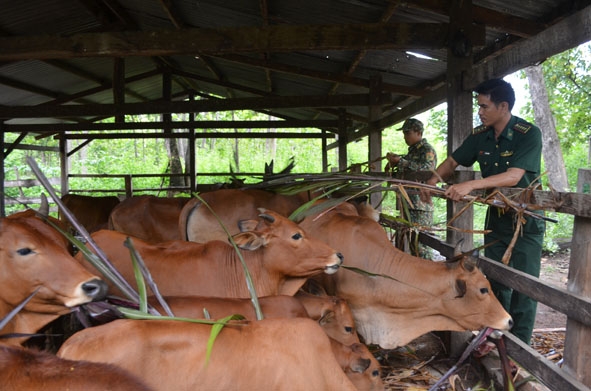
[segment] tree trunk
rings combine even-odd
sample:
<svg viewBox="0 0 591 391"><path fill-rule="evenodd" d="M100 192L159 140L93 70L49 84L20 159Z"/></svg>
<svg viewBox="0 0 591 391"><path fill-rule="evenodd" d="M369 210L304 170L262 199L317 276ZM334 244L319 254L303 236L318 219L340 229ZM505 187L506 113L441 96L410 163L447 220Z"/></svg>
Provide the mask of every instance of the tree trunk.
<svg viewBox="0 0 591 391"><path fill-rule="evenodd" d="M565 165L556 130L555 123L548 101L548 96L544 80L542 66L538 65L525 68L525 72L529 81L531 98L534 111L535 122L542 132L543 144L542 152L549 183L554 190L564 192L569 190Z"/></svg>

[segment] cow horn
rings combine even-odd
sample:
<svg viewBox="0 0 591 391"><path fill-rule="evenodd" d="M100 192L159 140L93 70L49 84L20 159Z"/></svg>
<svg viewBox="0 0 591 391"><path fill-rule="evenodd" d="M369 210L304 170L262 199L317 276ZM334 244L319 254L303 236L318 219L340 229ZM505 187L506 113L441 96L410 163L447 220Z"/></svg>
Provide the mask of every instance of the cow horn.
<svg viewBox="0 0 591 391"><path fill-rule="evenodd" d="M46 217L49 216L49 208L48 201L44 193L41 193L41 200L40 207L38 213Z"/></svg>

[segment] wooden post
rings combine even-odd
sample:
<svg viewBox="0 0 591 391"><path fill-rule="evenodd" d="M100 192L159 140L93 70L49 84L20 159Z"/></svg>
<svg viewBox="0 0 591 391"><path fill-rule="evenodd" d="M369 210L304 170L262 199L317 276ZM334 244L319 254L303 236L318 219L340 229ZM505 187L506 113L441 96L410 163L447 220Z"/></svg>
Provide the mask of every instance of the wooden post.
<svg viewBox="0 0 591 391"><path fill-rule="evenodd" d="M473 62L473 55L470 38L472 18L472 0L452 0L450 4L450 22L447 70L446 74L448 114L448 141L447 150L448 156L459 147L472 130L472 96L471 91L464 91L462 83L462 77L465 71L471 69ZM473 229L473 208L469 208L453 223L454 227L460 228L460 231L447 230L447 242L454 245L463 237L463 244L467 249L473 247L472 235L463 233ZM450 333L449 350L452 357L460 356L464 349L466 339L471 337L471 333ZM447 201L447 216L448 220L457 214L465 204ZM466 180L460 173L459 180Z"/></svg>
<svg viewBox="0 0 591 391"><path fill-rule="evenodd" d="M382 80L380 75L371 75L369 82L369 93L370 97L369 116L368 155L368 160L370 163L369 172L382 172L382 162L378 160L382 155L382 128L378 127L378 122L382 114L382 108L379 103L382 90ZM374 206L379 205L382 197L382 193L372 193L370 196L370 204Z"/></svg>
<svg viewBox="0 0 591 391"><path fill-rule="evenodd" d="M328 172L328 163L327 142L327 138L322 136L321 140L321 144L322 162L322 172L325 172L324 173ZM328 132L326 130L322 130L322 134L323 136L327 135Z"/></svg>
<svg viewBox="0 0 591 391"><path fill-rule="evenodd" d="M339 163L338 171L344 171L347 167L347 146L348 142L347 129L347 123L345 119L345 116L342 110L339 116L338 139L338 165Z"/></svg>
<svg viewBox="0 0 591 391"><path fill-rule="evenodd" d="M125 196L127 198L131 198L133 195L133 190L132 175L128 175L130 174L124 176Z"/></svg>
<svg viewBox="0 0 591 391"><path fill-rule="evenodd" d="M68 143L68 141L64 134L63 136L59 138L60 167L61 187L61 192L62 196L69 193L69 189L69 177L68 179L69 171Z"/></svg>
<svg viewBox="0 0 591 391"><path fill-rule="evenodd" d="M195 134L195 129L193 126L189 131L190 134L188 139L189 147L189 168L185 170L189 172L189 180L190 192L191 194L196 191L197 187L196 172L196 157ZM190 111L189 116L189 121L195 121L195 113ZM189 100L193 101L195 96L191 94Z"/></svg>
<svg viewBox="0 0 591 391"><path fill-rule="evenodd" d="M0 185L0 217L6 217L5 204L5 189L4 185L5 179L5 158L4 154L5 148L5 133L3 129L4 125L4 122L0 122L0 132L1 136L0 141L0 163L1 169L0 174L1 178Z"/></svg>
<svg viewBox="0 0 591 391"><path fill-rule="evenodd" d="M574 294L589 298L591 297L591 218L575 216L571 250L567 290ZM591 340L591 328L571 318L567 318L564 354L564 364L563 369L587 386L591 388L591 350L588 345ZM589 179L579 177L577 188L583 188L583 183Z"/></svg>

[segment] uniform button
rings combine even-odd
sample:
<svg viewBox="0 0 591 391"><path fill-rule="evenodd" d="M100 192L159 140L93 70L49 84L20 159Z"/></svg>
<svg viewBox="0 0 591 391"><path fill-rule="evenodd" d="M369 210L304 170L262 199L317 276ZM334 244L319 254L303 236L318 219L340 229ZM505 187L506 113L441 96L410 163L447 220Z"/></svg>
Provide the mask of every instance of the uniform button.
<svg viewBox="0 0 591 391"><path fill-rule="evenodd" d="M511 164L507 161L506 164L508 166Z"/></svg>
<svg viewBox="0 0 591 391"><path fill-rule="evenodd" d="M498 163L495 162L494 164L497 168L498 167Z"/></svg>

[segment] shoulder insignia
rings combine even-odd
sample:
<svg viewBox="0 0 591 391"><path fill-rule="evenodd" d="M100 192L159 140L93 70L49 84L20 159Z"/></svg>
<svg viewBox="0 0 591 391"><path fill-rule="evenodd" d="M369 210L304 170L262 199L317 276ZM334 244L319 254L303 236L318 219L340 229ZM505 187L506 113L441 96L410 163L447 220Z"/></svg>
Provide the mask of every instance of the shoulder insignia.
<svg viewBox="0 0 591 391"><path fill-rule="evenodd" d="M519 132L524 134L528 132L532 127L530 124L522 122L517 122L513 127L513 129Z"/></svg>
<svg viewBox="0 0 591 391"><path fill-rule="evenodd" d="M483 125L478 126L473 129L473 134L478 134L483 132L487 130L488 129L487 126Z"/></svg>

